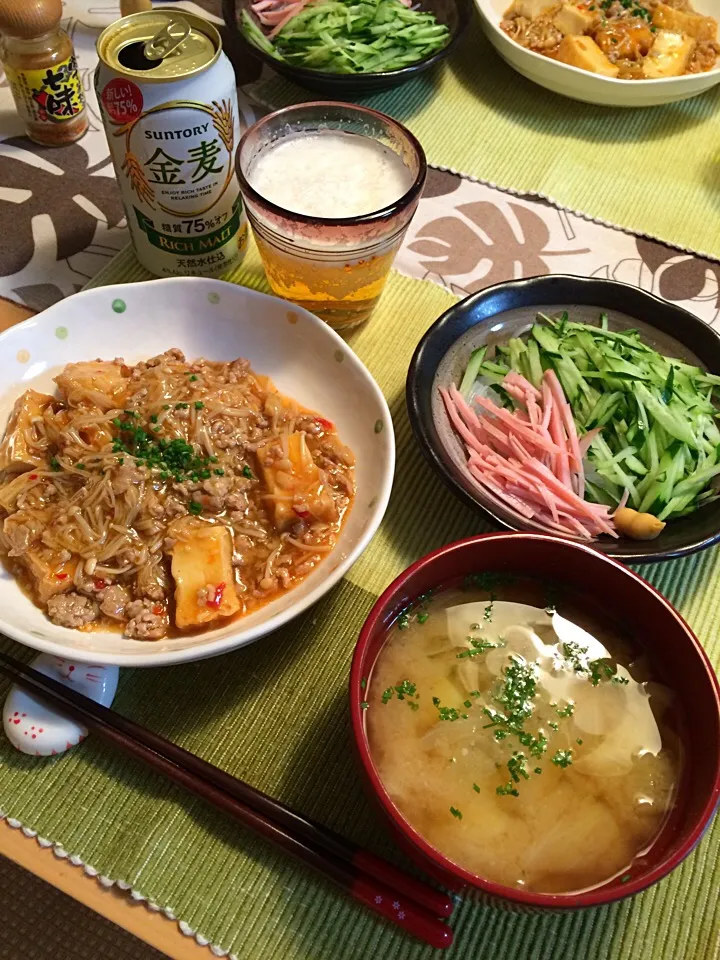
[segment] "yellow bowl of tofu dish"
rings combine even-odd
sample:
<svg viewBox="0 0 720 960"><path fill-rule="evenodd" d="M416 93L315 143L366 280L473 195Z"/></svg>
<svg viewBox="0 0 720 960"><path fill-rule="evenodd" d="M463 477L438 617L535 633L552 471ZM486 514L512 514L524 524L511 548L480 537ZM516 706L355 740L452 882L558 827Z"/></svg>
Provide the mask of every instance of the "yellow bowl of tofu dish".
<svg viewBox="0 0 720 960"><path fill-rule="evenodd" d="M153 666L213 656L249 642L283 625L325 594L357 559L379 525L388 500L394 468L393 425L381 391L346 343L317 317L286 302L221 281L181 278L90 290L70 298L0 336L0 355L8 384L0 402L4 434L0 447L0 630L39 650L81 661Z"/></svg>
<svg viewBox="0 0 720 960"><path fill-rule="evenodd" d="M475 0L486 34L501 56L522 75L559 94L599 105L626 107L653 106L697 96L720 82L720 41L715 0L585 0L581 3L552 0Z"/></svg>

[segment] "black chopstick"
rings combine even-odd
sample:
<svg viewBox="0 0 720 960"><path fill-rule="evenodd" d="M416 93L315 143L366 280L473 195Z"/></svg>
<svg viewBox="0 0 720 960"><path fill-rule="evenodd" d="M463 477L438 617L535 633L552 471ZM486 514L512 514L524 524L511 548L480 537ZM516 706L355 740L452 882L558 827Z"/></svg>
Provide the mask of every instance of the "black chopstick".
<svg viewBox="0 0 720 960"><path fill-rule="evenodd" d="M336 882L352 896L382 916L435 947L448 947L452 942L452 930L437 918L452 913L452 901L446 896L331 831L165 739L0 651L0 672L113 743L118 747L235 818Z"/></svg>

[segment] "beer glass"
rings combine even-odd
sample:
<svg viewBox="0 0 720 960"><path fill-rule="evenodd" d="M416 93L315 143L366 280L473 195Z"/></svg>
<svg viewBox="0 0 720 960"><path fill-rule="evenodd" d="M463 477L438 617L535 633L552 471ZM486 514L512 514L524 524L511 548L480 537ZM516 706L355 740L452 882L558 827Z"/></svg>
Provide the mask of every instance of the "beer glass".
<svg viewBox="0 0 720 960"><path fill-rule="evenodd" d="M426 175L426 157L417 139L397 121L374 110L351 104L331 102L313 102L282 109L259 120L242 136L236 156L236 169L244 202L272 292L315 313L339 332L364 322L377 304L393 261L419 201ZM318 134L323 131L336 131L377 140L396 154L407 169L410 186L404 194L384 208L349 217L318 217L286 210L260 194L251 184L253 163L262 151L271 150L287 137Z"/></svg>

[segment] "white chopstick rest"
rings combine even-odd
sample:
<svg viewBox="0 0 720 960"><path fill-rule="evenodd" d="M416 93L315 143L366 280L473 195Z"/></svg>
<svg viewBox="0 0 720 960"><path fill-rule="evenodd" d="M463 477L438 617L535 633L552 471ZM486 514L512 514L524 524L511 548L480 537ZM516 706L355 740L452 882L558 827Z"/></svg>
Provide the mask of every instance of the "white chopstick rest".
<svg viewBox="0 0 720 960"><path fill-rule="evenodd" d="M54 711L39 698L26 692L16 685L12 685L3 708L3 729L10 743L21 752L37 756L53 756L62 753L81 742L89 732L80 724ZM67 660L47 654L40 654L31 662L31 666L40 673L58 681L106 707L111 706L117 689L119 668L113 665L109 666Z"/></svg>

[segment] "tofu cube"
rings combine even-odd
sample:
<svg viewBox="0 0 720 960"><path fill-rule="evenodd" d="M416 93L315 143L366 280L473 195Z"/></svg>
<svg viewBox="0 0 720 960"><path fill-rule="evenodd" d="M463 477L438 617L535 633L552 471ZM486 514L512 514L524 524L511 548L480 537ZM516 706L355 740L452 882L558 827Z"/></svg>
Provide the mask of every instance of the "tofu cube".
<svg viewBox="0 0 720 960"><path fill-rule="evenodd" d="M92 361L67 364L60 375L54 379L69 406L91 405L106 410L122 408L127 394L129 381L123 373L123 365L115 361Z"/></svg>
<svg viewBox="0 0 720 960"><path fill-rule="evenodd" d="M28 389L15 402L4 438L0 447L0 470L18 472L45 466L45 459L43 453L34 449L31 443L33 432L33 420L42 417L44 411L53 401L53 397Z"/></svg>
<svg viewBox="0 0 720 960"><path fill-rule="evenodd" d="M530 19L537 17L548 10L556 6L556 2L552 2L552 0L514 0L510 13Z"/></svg>
<svg viewBox="0 0 720 960"><path fill-rule="evenodd" d="M661 2L656 8L653 15L653 24L660 29L694 38L696 40L717 40L717 21L712 18L679 10Z"/></svg>
<svg viewBox="0 0 720 960"><path fill-rule="evenodd" d="M168 536L175 541L171 551L171 571L175 586L175 621L178 628L183 628L207 624L219 618L231 616L241 608L236 592L232 556L233 549L231 533L226 527L191 516L183 516L169 525Z"/></svg>
<svg viewBox="0 0 720 960"><path fill-rule="evenodd" d="M648 55L643 62L643 76L648 79L656 79L679 76L685 73L697 43L693 38L666 31L660 31Z"/></svg>
<svg viewBox="0 0 720 960"><path fill-rule="evenodd" d="M565 4L553 19L553 24L564 36L581 35L589 32L595 20L595 15L582 5L570 4Z"/></svg>
<svg viewBox="0 0 720 960"><path fill-rule="evenodd" d="M559 45L556 57L559 61L578 68L608 77L617 77L620 69L610 62L600 48L591 37L581 36L565 36Z"/></svg>
<svg viewBox="0 0 720 960"><path fill-rule="evenodd" d="M46 603L51 597L75 589L74 576L77 565L77 560L73 558L69 561L60 564L50 556L49 552L41 547L28 549L19 559L23 562L32 577L37 596L42 603Z"/></svg>
<svg viewBox="0 0 720 960"><path fill-rule="evenodd" d="M270 502L274 513L275 527L282 532L301 518L312 518L325 521L337 520L337 512L331 492L323 482L319 469L314 461L303 432L293 432L288 438L288 450L286 459L277 453L277 441L273 440L256 451L264 483L269 495L273 498Z"/></svg>

